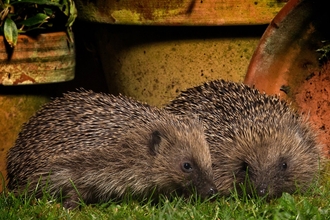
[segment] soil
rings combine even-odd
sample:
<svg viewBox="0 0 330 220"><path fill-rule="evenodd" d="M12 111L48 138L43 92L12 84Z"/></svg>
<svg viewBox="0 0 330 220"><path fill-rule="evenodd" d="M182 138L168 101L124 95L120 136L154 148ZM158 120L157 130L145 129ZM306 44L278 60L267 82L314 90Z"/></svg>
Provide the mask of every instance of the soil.
<svg viewBox="0 0 330 220"><path fill-rule="evenodd" d="M329 159L330 157L330 61L329 61L323 65L321 71L317 71L313 72L308 76L303 84L299 87L295 97L295 101L303 115L309 115L311 121L313 126L319 133L319 138L320 142L324 144L324 152Z"/></svg>

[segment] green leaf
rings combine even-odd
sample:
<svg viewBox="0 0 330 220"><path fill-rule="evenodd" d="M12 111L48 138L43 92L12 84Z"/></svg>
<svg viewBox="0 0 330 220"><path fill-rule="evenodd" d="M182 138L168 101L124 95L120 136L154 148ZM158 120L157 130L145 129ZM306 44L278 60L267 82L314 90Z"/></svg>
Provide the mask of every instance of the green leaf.
<svg viewBox="0 0 330 220"><path fill-rule="evenodd" d="M47 20L49 17L48 15L41 13L39 13L34 16L27 19L19 23L24 25L26 26L29 27L39 24L41 24L47 22Z"/></svg>
<svg viewBox="0 0 330 220"><path fill-rule="evenodd" d="M68 16L68 20L66 24L67 27L71 27L77 16L77 10L75 6L75 4L73 0L68 0L69 5L68 3L69 8L68 12L70 12L66 15Z"/></svg>
<svg viewBox="0 0 330 220"><path fill-rule="evenodd" d="M3 6L10 4L10 0L4 0L4 2L1 0L0 1L0 5L2 8L6 8Z"/></svg>
<svg viewBox="0 0 330 220"><path fill-rule="evenodd" d="M49 16L50 16L54 13L52 9L50 8L44 8L45 13Z"/></svg>
<svg viewBox="0 0 330 220"><path fill-rule="evenodd" d="M6 40L11 47L15 47L17 43L18 33L17 27L15 23L11 18L7 17L4 23L4 35Z"/></svg>
<svg viewBox="0 0 330 220"><path fill-rule="evenodd" d="M13 5L17 3L31 3L41 5L49 5L56 6L60 7L62 5L61 2L63 0L51 0L53 1L47 0L20 0L16 1L14 0L10 2L12 3L10 4L14 4Z"/></svg>

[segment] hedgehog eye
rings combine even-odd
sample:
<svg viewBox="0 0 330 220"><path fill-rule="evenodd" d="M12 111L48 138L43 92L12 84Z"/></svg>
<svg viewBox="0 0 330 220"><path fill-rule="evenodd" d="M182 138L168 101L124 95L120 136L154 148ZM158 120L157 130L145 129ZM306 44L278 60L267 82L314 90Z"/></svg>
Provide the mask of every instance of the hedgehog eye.
<svg viewBox="0 0 330 220"><path fill-rule="evenodd" d="M241 166L243 172L244 170L244 172L248 171L249 166L248 163L244 162L243 162Z"/></svg>
<svg viewBox="0 0 330 220"><path fill-rule="evenodd" d="M281 170L286 170L287 168L287 163L285 162L284 161L281 165Z"/></svg>
<svg viewBox="0 0 330 220"><path fill-rule="evenodd" d="M182 168L183 172L185 172L189 173L193 171L193 169L192 165L188 162L184 162L183 164L182 162Z"/></svg>

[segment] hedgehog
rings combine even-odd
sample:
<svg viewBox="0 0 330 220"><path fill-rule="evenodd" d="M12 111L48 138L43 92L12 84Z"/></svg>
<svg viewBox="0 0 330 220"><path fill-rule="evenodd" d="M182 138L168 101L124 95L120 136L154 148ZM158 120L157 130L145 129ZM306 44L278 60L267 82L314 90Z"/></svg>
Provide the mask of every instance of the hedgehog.
<svg viewBox="0 0 330 220"><path fill-rule="evenodd" d="M205 130L210 149L213 167L214 181L220 195L228 196L235 190L240 195L254 195L269 199L280 197L283 192L289 193L304 192L318 179L322 162L321 145L317 140L317 134L312 129L307 117L304 117L278 96L273 96L262 93L256 89L243 84L218 79L186 90L168 104L165 109L173 114L199 117L204 122Z"/></svg>
<svg viewBox="0 0 330 220"><path fill-rule="evenodd" d="M8 189L18 193L27 188L28 192L34 192L38 197L46 188L49 193L57 198L63 198L63 206L67 208L75 208L80 199L87 204L105 202L113 199L118 201L128 195L138 199L155 198L160 195L168 196L177 195L187 196L196 194L202 198L213 197L217 192L213 179L211 158L202 123L198 118L190 119L169 114L165 111L122 95L117 96L80 89L73 92L67 92L44 106L23 126L14 145L9 151L7 157Z"/></svg>

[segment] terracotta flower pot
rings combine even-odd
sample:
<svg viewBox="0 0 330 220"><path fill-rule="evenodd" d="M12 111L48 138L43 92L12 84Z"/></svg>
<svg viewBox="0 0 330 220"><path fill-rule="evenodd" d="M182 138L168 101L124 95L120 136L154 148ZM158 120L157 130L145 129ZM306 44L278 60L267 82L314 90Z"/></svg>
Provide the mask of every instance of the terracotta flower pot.
<svg viewBox="0 0 330 220"><path fill-rule="evenodd" d="M69 44L66 33L64 32L57 32L53 33L48 33L36 35L35 37L24 35L19 35L16 47L13 49L6 45L3 36L0 36L0 84L7 85L33 84L42 83L48 83L68 81L74 79L75 57L75 53L73 44Z"/></svg>
<svg viewBox="0 0 330 220"><path fill-rule="evenodd" d="M36 87L20 86L19 88L9 87L6 85L38 84L67 81L74 78L75 62L75 51L73 45L68 43L66 32L58 32L54 33L41 34L34 37L23 35L19 35L18 41L16 46L13 51L6 45L2 36L0 36L0 85L0 119L0 131L1 129L0 141L1 145L0 150L0 173L6 178L6 156L9 149L14 143L23 123L27 121L40 107L43 104L49 101L49 97L46 92L50 85L40 88L41 84ZM2 183L0 178L0 192L2 188Z"/></svg>
<svg viewBox="0 0 330 220"><path fill-rule="evenodd" d="M198 85L204 82L220 78L236 81L243 81L247 65L264 29L262 26L250 26L257 24L265 24L269 22L285 3L285 1L273 1L272 5L268 1L240 0L229 0L225 1L209 0L205 1L187 0L178 1L150 0L133 1L99 0L92 1L84 0L77 0L78 18L90 22L84 25L83 32L87 29L92 36L89 44L94 46L90 51L94 51L106 78L107 84L110 92L115 94L120 93L127 95L156 106L163 106L176 97L181 90Z"/></svg>
<svg viewBox="0 0 330 220"><path fill-rule="evenodd" d="M123 1L115 0L76 0L75 2L79 12L78 17L85 20L96 22L113 24L148 25L201 25L240 25L263 24L268 24L281 7L285 4L286 0L257 1L253 0L228 0L224 1L214 0L174 0L170 1L164 0L138 0L140 1L130 0Z"/></svg>
<svg viewBox="0 0 330 220"><path fill-rule="evenodd" d="M0 132L0 141L1 145L0 148L0 171L4 178L6 175L6 156L9 149L13 146L19 132L23 123L25 123L40 107L42 105L49 101L48 95L22 94L4 94L3 89L0 85ZM0 193L2 189L2 182L0 177Z"/></svg>
<svg viewBox="0 0 330 220"><path fill-rule="evenodd" d="M330 110L330 61L320 60L323 54L317 51L330 43L330 31L328 23L330 20L330 15L329 10L330 2L321 0L290 0L283 8L272 21L266 30L260 41L258 46L250 62L246 77L244 82L249 85L253 85L260 90L270 94L280 94L282 98L286 99L292 103L294 107L309 117L316 131L320 133L321 142L325 145L325 154L330 156L330 122L329 118Z"/></svg>

